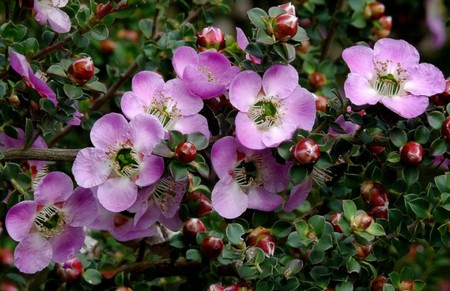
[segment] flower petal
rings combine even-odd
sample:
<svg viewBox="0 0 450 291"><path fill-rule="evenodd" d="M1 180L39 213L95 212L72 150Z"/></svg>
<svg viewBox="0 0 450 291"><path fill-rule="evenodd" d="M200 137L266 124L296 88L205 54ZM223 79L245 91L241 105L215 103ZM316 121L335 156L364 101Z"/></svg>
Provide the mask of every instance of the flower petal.
<svg viewBox="0 0 450 291"><path fill-rule="evenodd" d="M143 113L135 116L130 122L130 139L133 145L133 148L137 150L141 154L147 155L151 154L153 149L164 137L164 130L160 122L155 116Z"/></svg>
<svg viewBox="0 0 450 291"><path fill-rule="evenodd" d="M263 78L262 83L264 90L266 96L278 96L281 98L285 98L289 96L298 86L299 76L298 78L298 73L295 68L290 65L272 65L264 74Z"/></svg>
<svg viewBox="0 0 450 291"><path fill-rule="evenodd" d="M69 198L73 191L73 184L71 178L66 174L62 172L55 172L57 171L49 173L44 177L40 180L36 188L34 195L35 200L38 205L43 205L52 204L57 202L61 202L65 201Z"/></svg>
<svg viewBox="0 0 450 291"><path fill-rule="evenodd" d="M205 70L208 74L212 74L212 76L216 78L228 70L231 66L230 61L222 54L218 52L214 51L206 51L202 52L198 55L199 59L198 65L200 70Z"/></svg>
<svg viewBox="0 0 450 291"><path fill-rule="evenodd" d="M292 211L298 207L305 201L312 188L313 180L312 178L308 177L306 180L299 184L294 186L291 191L289 197L284 206L284 211L288 212Z"/></svg>
<svg viewBox="0 0 450 291"><path fill-rule="evenodd" d="M80 250L83 245L85 235L82 227L76 227L66 226L61 233L53 237L49 241L53 250L53 260L59 263L63 263L70 258L75 256Z"/></svg>
<svg viewBox="0 0 450 291"><path fill-rule="evenodd" d="M191 65L187 65L184 71L183 78L184 84L195 94L204 99L208 99L216 97L221 95L225 92L227 88L225 84L219 83L213 81L209 82L206 76L199 72L198 68Z"/></svg>
<svg viewBox="0 0 450 291"><path fill-rule="evenodd" d="M219 178L222 179L229 175L229 172L233 170L236 165L237 145L234 137L226 136L216 141L212 147L211 152L211 160L214 170Z"/></svg>
<svg viewBox="0 0 450 291"><path fill-rule="evenodd" d="M184 134L189 134L194 132L198 132L202 133L208 140L210 138L211 134L209 130L208 123L207 119L202 115L198 114L197 114L181 118L174 124L173 129L179 131Z"/></svg>
<svg viewBox="0 0 450 291"><path fill-rule="evenodd" d="M87 225L93 221L97 215L97 211L96 202L91 189L81 188L83 187L77 187L73 193L65 203L63 209L66 214L67 222L70 225L74 227L79 227Z"/></svg>
<svg viewBox="0 0 450 291"><path fill-rule="evenodd" d="M109 179L104 183L98 186L97 193L99 201L103 207L110 211L115 212L120 212L125 210L132 205L135 201L137 197L137 188L135 183L128 178L124 177L120 177L118 178L113 178Z"/></svg>
<svg viewBox="0 0 450 291"><path fill-rule="evenodd" d="M13 69L20 75L27 78L28 80L30 73L32 76L33 72L31 70L30 64L28 62L25 56L21 54L11 50L10 55L10 64Z"/></svg>
<svg viewBox="0 0 450 291"><path fill-rule="evenodd" d="M404 86L404 90L408 92L412 95L417 95L430 96L441 93L445 90L446 86L446 81L442 72L438 68L431 64L426 63L422 63L409 69L408 72L409 77Z"/></svg>
<svg viewBox="0 0 450 291"><path fill-rule="evenodd" d="M237 27L236 28L236 37L237 43L239 47L241 50L245 50L249 42L245 34L241 28Z"/></svg>
<svg viewBox="0 0 450 291"><path fill-rule="evenodd" d="M175 51L172 60L172 64L176 73L179 78L183 79L184 77L184 73L185 67L191 64L195 66L198 64L198 56L196 52L193 48L186 46L181 46L183 47L178 47Z"/></svg>
<svg viewBox="0 0 450 291"><path fill-rule="evenodd" d="M73 164L72 171L77 184L85 188L97 186L105 182L108 177L112 171L114 166L112 161L106 154L103 150L91 147L89 148L85 148L79 151L75 160Z"/></svg>
<svg viewBox="0 0 450 291"><path fill-rule="evenodd" d="M286 188L289 183L288 166L277 163L273 157L271 151L267 150L264 156L264 165L262 171L264 186L265 189L271 192L280 192L286 189Z"/></svg>
<svg viewBox="0 0 450 291"><path fill-rule="evenodd" d="M278 126L273 126L267 130L262 132L262 140L263 144L267 147L272 147L270 148L276 147L282 142L292 138L293 135L297 127L296 125L288 123L283 123Z"/></svg>
<svg viewBox="0 0 450 291"><path fill-rule="evenodd" d="M255 103L256 98L261 90L262 83L262 79L256 72L252 71L243 71L238 74L233 80L230 85L229 96L231 104L241 112L247 112L251 106Z"/></svg>
<svg viewBox="0 0 450 291"><path fill-rule="evenodd" d="M283 100L284 106L286 108L285 113L283 118L283 122L289 123L294 125L297 127L310 131L315 123L316 111L315 99L311 93L305 89L298 86L291 95Z"/></svg>
<svg viewBox="0 0 450 291"><path fill-rule="evenodd" d="M164 162L162 157L151 155L148 156L144 156L143 160L141 163L139 171L139 178L135 182L137 186L143 187L148 186L156 182L162 176L164 169Z"/></svg>
<svg viewBox="0 0 450 291"><path fill-rule="evenodd" d="M70 31L71 26L71 22L69 17L65 12L60 9L56 8L51 8L47 10L48 15L51 15L51 17L48 17L48 21L51 27L55 32L62 33L66 33Z"/></svg>
<svg viewBox="0 0 450 291"><path fill-rule="evenodd" d="M425 96L421 96L407 95L408 96L403 96L385 97L381 99L381 103L388 108L400 116L406 118L414 118L424 113L429 104L429 98Z"/></svg>
<svg viewBox="0 0 450 291"><path fill-rule="evenodd" d="M248 194L247 193L248 199L248 209L255 209L263 211L272 211L280 206L282 202L282 197L273 193L268 191L262 187L256 188L250 188Z"/></svg>
<svg viewBox="0 0 450 291"><path fill-rule="evenodd" d="M111 147L115 148L119 148L127 141L128 137L129 124L123 115L116 113L110 113L105 115L96 121L91 130L90 135L91 140L94 146L101 149L105 151L105 152L111 150Z"/></svg>
<svg viewBox="0 0 450 291"><path fill-rule="evenodd" d="M199 96L193 95L185 85L180 79L173 79L168 81L164 87L163 92L163 96L170 96L176 103L177 108L180 112L180 114L184 116L191 115L198 113L203 107L203 101Z"/></svg>
<svg viewBox="0 0 450 291"><path fill-rule="evenodd" d="M246 147L252 149L262 149L267 147L262 141L262 133L257 127L255 123L251 121L245 113L239 112L236 117L235 121L236 127L236 135L240 143Z"/></svg>
<svg viewBox="0 0 450 291"><path fill-rule="evenodd" d="M369 80L362 76L354 73L349 73L344 84L344 89L346 96L353 104L358 105L364 105L368 104L373 105L380 101L380 97L376 91L370 85Z"/></svg>
<svg viewBox="0 0 450 291"><path fill-rule="evenodd" d="M142 113L146 113L149 105L150 105L150 100L140 100L133 92L129 91L125 92L121 99L121 108L123 113L128 119L132 119L137 115Z"/></svg>
<svg viewBox="0 0 450 291"><path fill-rule="evenodd" d="M31 274L42 270L48 266L52 258L52 249L50 243L43 237L38 233L36 232L31 234L25 238L19 243L15 249L14 254L14 262L16 267L23 273Z"/></svg>
<svg viewBox="0 0 450 291"><path fill-rule="evenodd" d="M371 79L374 73L374 65L373 58L374 52L371 48L361 45L357 45L346 49L342 52L342 57L346 63L349 68L351 73L357 74L363 76L364 78Z"/></svg>
<svg viewBox="0 0 450 291"><path fill-rule="evenodd" d="M392 61L394 64L398 63L404 68L408 68L418 64L420 57L418 52L416 48L407 42L403 40L397 40L388 38L384 38L377 41L374 46L374 63L378 61L384 62L388 60Z"/></svg>
<svg viewBox="0 0 450 291"><path fill-rule="evenodd" d="M248 198L237 183L229 176L218 181L213 189L211 198L213 207L222 217L230 219L235 218L239 216L247 209L248 203Z"/></svg>
<svg viewBox="0 0 450 291"><path fill-rule="evenodd" d="M37 203L34 201L23 201L11 207L7 213L5 221L6 228L10 237L16 241L20 241L25 238L28 234L33 225L34 217L36 213L37 207Z"/></svg>
<svg viewBox="0 0 450 291"><path fill-rule="evenodd" d="M165 83L162 76L152 71L141 71L133 77L132 82L132 90L134 94L138 99L142 101L143 104L148 104L144 101L148 101L152 100L155 94L159 94L162 90Z"/></svg>

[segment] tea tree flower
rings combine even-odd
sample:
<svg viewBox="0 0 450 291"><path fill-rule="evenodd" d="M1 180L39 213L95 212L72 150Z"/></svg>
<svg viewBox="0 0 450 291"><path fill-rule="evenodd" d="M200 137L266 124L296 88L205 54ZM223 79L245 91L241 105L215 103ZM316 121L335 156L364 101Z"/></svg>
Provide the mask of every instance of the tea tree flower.
<svg viewBox="0 0 450 291"><path fill-rule="evenodd" d="M249 42L246 36L242 30L241 28L237 27L236 30L236 40L239 47L241 49L245 51L246 47L248 46ZM254 63L259 65L260 64L262 63L262 60L248 53L246 53L246 59L247 59Z"/></svg>
<svg viewBox="0 0 450 291"><path fill-rule="evenodd" d="M15 264L22 273L34 273L46 268L52 259L57 262L62 263L77 253L82 247L84 240L83 226L91 222L96 213L95 201L91 191L80 187L73 190L73 185L70 177L61 172L52 172L45 176L39 183L34 194L35 201L23 201L13 206L7 213L5 222L9 234L14 240L19 241L14 253Z"/></svg>
<svg viewBox="0 0 450 291"><path fill-rule="evenodd" d="M125 210L135 202L137 197L138 187L144 187L152 184L160 178L163 172L164 166L162 158L152 155L152 151L155 145L159 143L164 136L164 131L159 121L153 116L145 114L136 115L129 123L122 114L110 113L97 120L90 133L91 140L94 146L82 149L77 155L72 168L75 179L80 186L87 188L98 186L97 191L99 202L108 210L114 212L120 212Z"/></svg>
<svg viewBox="0 0 450 291"><path fill-rule="evenodd" d="M160 122L165 130L177 130L185 134L187 134L195 131L200 132L209 138L210 134L206 118L198 113L202 108L203 104L201 98L190 93L188 89L181 80L177 79L170 80L166 84L160 75L151 71L142 71L133 77L132 82L132 90L125 93L121 100L121 107L125 116L130 119L141 113L146 113L155 116Z"/></svg>
<svg viewBox="0 0 450 291"><path fill-rule="evenodd" d="M404 41L385 38L376 42L373 49L360 45L353 46L344 50L342 56L350 69L344 88L347 97L354 105L373 105L379 102L395 113L405 118L414 118L425 112L429 102L429 97L445 91L445 80L442 72L433 65L426 63L419 64L419 53L413 46Z"/></svg>
<svg viewBox="0 0 450 291"><path fill-rule="evenodd" d="M59 8L65 7L68 3L68 0L34 0L34 8L36 12L36 17L34 18L38 21L40 25L45 25L47 21L55 32L62 33L66 33L70 31L71 25L70 19L68 15L63 11Z"/></svg>
<svg viewBox="0 0 450 291"><path fill-rule="evenodd" d="M239 68L231 65L229 60L225 56L220 53L212 51L207 51L197 54L193 48L185 46L183 46L176 49L173 56L172 63L175 71L177 75L192 92L204 99L214 98L224 94L234 76L239 72Z"/></svg>
<svg viewBox="0 0 450 291"><path fill-rule="evenodd" d="M315 101L312 94L298 85L298 75L296 70L292 66L278 65L274 65L266 71L262 79L255 71L244 71L239 73L233 80L230 86L230 103L240 111L236 117L236 135L240 142L245 146L252 149L262 149L268 147L275 147L285 140L290 139L297 128L301 128L307 130L311 130L315 120Z"/></svg>
<svg viewBox="0 0 450 291"><path fill-rule="evenodd" d="M216 184L212 192L212 203L215 210L222 216L226 218L235 218L242 214L247 208L265 211L271 211L279 207L282 201L282 197L274 193L284 190L289 182L286 165L277 164L270 150L266 149L258 151L248 149L239 144L237 140L233 137L228 136L219 140L213 145L211 153L212 164L220 180Z"/></svg>

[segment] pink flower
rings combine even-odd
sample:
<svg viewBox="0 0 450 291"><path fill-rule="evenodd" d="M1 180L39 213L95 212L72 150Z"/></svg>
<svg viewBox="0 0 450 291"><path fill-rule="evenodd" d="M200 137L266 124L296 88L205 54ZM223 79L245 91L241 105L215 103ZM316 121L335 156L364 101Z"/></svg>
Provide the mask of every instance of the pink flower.
<svg viewBox="0 0 450 291"><path fill-rule="evenodd" d="M173 56L172 63L178 78L180 78L189 89L195 94L199 96L203 99L210 99L224 94L234 76L239 72L239 68L232 65L226 57L220 53L213 51L207 51L197 54L193 48L185 46L183 46L176 49Z"/></svg>
<svg viewBox="0 0 450 291"><path fill-rule="evenodd" d="M87 188L98 186L97 191L99 202L108 210L114 212L121 212L130 207L137 200L138 187L144 187L155 183L162 175L164 168L163 158L152 155L153 147L159 143L164 136L164 131L161 124L154 116L146 114L136 115L129 123L122 114L110 113L100 118L94 125L90 133L91 141L94 146L82 149L77 155L72 169L75 179L80 186Z"/></svg>
<svg viewBox="0 0 450 291"><path fill-rule="evenodd" d="M12 239L19 241L14 253L15 264L22 273L34 273L46 268L52 259L57 262L62 263L77 253L82 247L84 240L84 232L82 227L93 220L97 211L93 194L89 189L77 188L73 192L73 185L70 177L61 172L52 172L45 176L39 183L34 194L35 201L23 201L13 206L7 213L5 222L8 232Z"/></svg>
<svg viewBox="0 0 450 291"><path fill-rule="evenodd" d="M132 82L132 91L125 92L121 100L121 107L124 114L127 118L132 119L138 114L145 113L155 116L161 123L165 130L178 130L184 134L188 134L194 132L200 132L208 138L210 135L206 118L198 113L203 108L203 102L201 98L190 93L181 80L177 79L170 80L166 84L160 75L154 72L148 71L142 71L133 77Z"/></svg>
<svg viewBox="0 0 450 291"><path fill-rule="evenodd" d="M249 42L242 29L237 27L236 30L237 34L236 37L237 43L240 49L245 50L249 43ZM247 59L256 64L260 65L262 62L262 60L248 53L246 53L246 59Z"/></svg>
<svg viewBox="0 0 450 291"><path fill-rule="evenodd" d="M248 149L244 147L233 137L227 136L219 140L213 145L211 153L211 161L219 180L216 184L212 192L212 203L215 210L222 216L226 218L235 218L242 214L247 208L265 211L271 211L279 207L282 202L282 197L274 193L284 190L289 182L287 170L287 166L276 163L276 162L270 150L266 149L258 151Z"/></svg>
<svg viewBox="0 0 450 291"><path fill-rule="evenodd" d="M48 20L51 27L55 32L62 33L66 33L70 31L71 25L70 19L68 15L63 11L59 8L65 7L69 0L34 0L34 8L36 12L36 16L35 18L39 23L41 25L45 25Z"/></svg>
<svg viewBox="0 0 450 291"><path fill-rule="evenodd" d="M316 111L314 98L312 94L298 85L298 73L292 66L278 65L274 65L266 71L262 79L255 71L244 71L239 73L233 80L230 86L230 103L240 111L237 115L235 120L236 128L236 134L239 141L245 146L252 149L262 149L268 147L276 147L282 142L291 138L294 132L298 127L307 130L311 130L315 121L315 115Z"/></svg>
<svg viewBox="0 0 450 291"><path fill-rule="evenodd" d="M429 97L445 91L445 80L442 72L433 65L426 63L419 64L419 53L413 46L402 40L384 38L376 42L373 49L362 45L358 45L345 49L341 55L351 70L343 87L347 96L354 105L373 105L379 102L400 116L406 118L414 118L425 112L429 102Z"/></svg>

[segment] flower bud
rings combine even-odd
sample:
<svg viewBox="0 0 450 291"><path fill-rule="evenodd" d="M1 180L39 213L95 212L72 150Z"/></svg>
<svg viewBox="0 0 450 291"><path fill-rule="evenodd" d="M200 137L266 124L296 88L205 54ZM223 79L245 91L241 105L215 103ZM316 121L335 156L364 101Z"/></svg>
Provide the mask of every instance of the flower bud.
<svg viewBox="0 0 450 291"><path fill-rule="evenodd" d="M80 259L76 257L73 258L68 260L62 264L57 263L55 267L56 272L60 279L65 282L72 282L79 279L82 276L83 272L83 267L82 263Z"/></svg>
<svg viewBox="0 0 450 291"><path fill-rule="evenodd" d="M372 217L366 214L359 214L354 217L351 222L351 228L354 230L363 231L367 229L372 223L373 219Z"/></svg>
<svg viewBox="0 0 450 291"><path fill-rule="evenodd" d="M274 35L276 39L281 42L286 42L290 40L297 33L298 27L298 18L292 14L287 13L281 14L272 19L272 23L269 25L268 30L269 33Z"/></svg>
<svg viewBox="0 0 450 291"><path fill-rule="evenodd" d="M423 158L424 153L423 146L418 143L413 141L410 141L401 147L400 151L400 155L401 159L404 164L409 165L416 166L421 163Z"/></svg>
<svg viewBox="0 0 450 291"><path fill-rule="evenodd" d="M5 291L19 291L19 289L17 285L13 282L7 279L0 279L0 290Z"/></svg>
<svg viewBox="0 0 450 291"><path fill-rule="evenodd" d="M188 202L194 202L198 201L199 203L197 207L196 212L197 216L200 217L207 215L213 211L212 203L211 202L209 198L204 194L200 192L196 191L195 191L188 194L187 199Z"/></svg>
<svg viewBox="0 0 450 291"><path fill-rule="evenodd" d="M139 34L137 31L128 29L120 29L117 33L118 38L131 41L131 42L136 43L139 39Z"/></svg>
<svg viewBox="0 0 450 291"><path fill-rule="evenodd" d="M450 139L450 117L447 117L447 118L443 123L441 127L441 134L442 138L446 139Z"/></svg>
<svg viewBox="0 0 450 291"><path fill-rule="evenodd" d="M313 72L313 73L309 75L308 80L309 84L313 89L317 90L321 88L325 85L327 80L325 75L323 73L319 72Z"/></svg>
<svg viewBox="0 0 450 291"><path fill-rule="evenodd" d="M355 256L358 258L363 259L367 257L371 252L372 250L372 246L371 244L367 245L363 245L355 241L353 241L353 243L356 247L356 252Z"/></svg>
<svg viewBox="0 0 450 291"><path fill-rule="evenodd" d="M200 245L200 249L203 254L209 259L213 259L217 258L220 254L223 248L223 243L222 239L213 236L209 236L205 238L204 238Z"/></svg>
<svg viewBox="0 0 450 291"><path fill-rule="evenodd" d="M382 16L381 18L377 20L374 24L373 34L377 37L379 38L383 38L388 37L392 28L392 17L390 16Z"/></svg>
<svg viewBox="0 0 450 291"><path fill-rule="evenodd" d="M210 26L203 29L200 33L195 36L197 36L196 45L199 51L213 50L218 51L222 50L226 47L225 36L223 32L220 28Z"/></svg>
<svg viewBox="0 0 450 291"><path fill-rule="evenodd" d="M333 214L330 219L330 223L332 224L335 231L341 233L343 233L343 231L339 224L339 222L342 216L342 213L338 212L337 212Z"/></svg>
<svg viewBox="0 0 450 291"><path fill-rule="evenodd" d="M261 227L257 227L256 229L252 230L249 234L247 238L247 243L248 245L261 248L268 256L272 256L274 253L276 245L276 239L273 235L268 229Z"/></svg>
<svg viewBox="0 0 450 291"><path fill-rule="evenodd" d="M326 107L328 106L329 100L325 97L320 95L316 95L315 93L316 101L315 100L316 110L324 112L326 112Z"/></svg>
<svg viewBox="0 0 450 291"><path fill-rule="evenodd" d="M400 291L413 291L414 289L414 283L413 281L408 279L409 280L404 280L399 284L398 289Z"/></svg>
<svg viewBox="0 0 450 291"><path fill-rule="evenodd" d="M125 286L120 286L116 288L115 291L133 291L133 289L129 287Z"/></svg>
<svg viewBox="0 0 450 291"><path fill-rule="evenodd" d="M8 100L11 104L12 106L17 108L20 104L20 100L17 95L13 92L8 98Z"/></svg>
<svg viewBox="0 0 450 291"><path fill-rule="evenodd" d="M13 252L8 248L0 248L0 266L6 267L11 266L14 264L14 259Z"/></svg>
<svg viewBox="0 0 450 291"><path fill-rule="evenodd" d="M105 54L112 54L114 51L117 45L113 40L109 39L105 39L100 42L100 51Z"/></svg>
<svg viewBox="0 0 450 291"><path fill-rule="evenodd" d="M195 145L189 142L181 142L177 147L175 151L175 159L180 162L186 164L191 162L194 161L197 155L197 151Z"/></svg>
<svg viewBox="0 0 450 291"><path fill-rule="evenodd" d="M216 284L212 284L212 286L211 284L207 290L208 291L223 291L225 288L223 286Z"/></svg>
<svg viewBox="0 0 450 291"><path fill-rule="evenodd" d="M373 207L380 206L384 206L388 205L389 202L388 193L384 186L380 183L371 181L367 181L362 184L360 190L361 195L366 202L371 206Z"/></svg>
<svg viewBox="0 0 450 291"><path fill-rule="evenodd" d="M382 291L384 286L387 282L387 278L385 276L379 275L372 281L371 286L371 290L374 291Z"/></svg>
<svg viewBox="0 0 450 291"><path fill-rule="evenodd" d="M366 19L375 20L379 19L383 16L385 11L385 7L384 4L377 1L375 1L366 5L364 12L364 15Z"/></svg>
<svg viewBox="0 0 450 291"><path fill-rule="evenodd" d="M292 2L290 2L277 6L280 8L286 11L287 13L295 16L296 15L296 11L295 6L290 3Z"/></svg>
<svg viewBox="0 0 450 291"><path fill-rule="evenodd" d="M201 232L205 232L206 231L206 227L205 226L201 220L197 218L190 218L190 219L184 222L183 229L183 234L187 242L194 243L196 242L196 235Z"/></svg>
<svg viewBox="0 0 450 291"><path fill-rule="evenodd" d="M380 218L387 219L388 217L388 207L386 206L377 206L370 209L369 208L368 214L373 217L376 218Z"/></svg>
<svg viewBox="0 0 450 291"><path fill-rule="evenodd" d="M94 73L94 64L91 57L85 57L75 61L69 66L68 71L68 76L70 80L76 84L81 85L85 84L88 81L93 77Z"/></svg>
<svg viewBox="0 0 450 291"><path fill-rule="evenodd" d="M312 139L308 138L305 138L300 140L291 148L290 152L294 162L304 165L310 165L316 163L320 156L320 148L318 144Z"/></svg>

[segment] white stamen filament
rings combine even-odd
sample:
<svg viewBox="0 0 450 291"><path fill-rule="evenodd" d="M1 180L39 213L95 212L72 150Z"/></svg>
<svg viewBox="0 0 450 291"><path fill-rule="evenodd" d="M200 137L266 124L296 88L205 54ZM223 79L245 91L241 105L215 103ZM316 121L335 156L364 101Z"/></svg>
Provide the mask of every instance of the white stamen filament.
<svg viewBox="0 0 450 291"><path fill-rule="evenodd" d="M35 226L44 237L48 238L59 232L66 223L66 219L64 214L57 206L51 205L46 205L35 215L34 222ZM48 224L56 216L58 216L56 224L50 228Z"/></svg>

